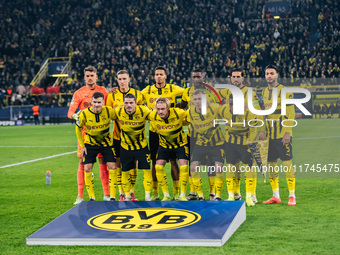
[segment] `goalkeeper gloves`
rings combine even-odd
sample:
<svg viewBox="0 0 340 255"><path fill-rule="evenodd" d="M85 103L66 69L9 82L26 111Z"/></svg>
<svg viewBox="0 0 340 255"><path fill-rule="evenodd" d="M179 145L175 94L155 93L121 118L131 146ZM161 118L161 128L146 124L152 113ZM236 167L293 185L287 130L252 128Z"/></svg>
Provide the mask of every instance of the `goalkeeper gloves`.
<svg viewBox="0 0 340 255"><path fill-rule="evenodd" d="M82 111L81 110L76 113L72 115L72 118L77 122L75 123L79 124L79 116Z"/></svg>

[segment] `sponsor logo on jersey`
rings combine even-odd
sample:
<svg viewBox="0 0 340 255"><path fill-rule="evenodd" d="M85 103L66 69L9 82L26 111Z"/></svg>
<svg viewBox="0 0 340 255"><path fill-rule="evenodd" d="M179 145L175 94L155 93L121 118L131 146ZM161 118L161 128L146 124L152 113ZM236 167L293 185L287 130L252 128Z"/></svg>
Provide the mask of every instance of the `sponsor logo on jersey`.
<svg viewBox="0 0 340 255"><path fill-rule="evenodd" d="M85 127L89 130L98 129L101 129L109 127L110 123L107 123L105 124L92 126L88 125Z"/></svg>
<svg viewBox="0 0 340 255"><path fill-rule="evenodd" d="M212 127L214 125L214 121L212 120L203 124L194 124L196 130L197 129L208 127Z"/></svg>
<svg viewBox="0 0 340 255"><path fill-rule="evenodd" d="M138 208L134 209L130 209L108 212L94 216L87 221L87 224L92 227L97 229L109 231L128 232L145 232L167 230L181 228L197 223L202 217L198 214L191 211L173 208Z"/></svg>
<svg viewBox="0 0 340 255"><path fill-rule="evenodd" d="M180 123L173 125L165 125L167 126L158 124L156 125L157 129L171 129L176 128L180 126Z"/></svg>
<svg viewBox="0 0 340 255"><path fill-rule="evenodd" d="M129 121L119 120L119 123L122 125L126 125L135 126L140 125L144 123L144 121L142 122L135 122Z"/></svg>

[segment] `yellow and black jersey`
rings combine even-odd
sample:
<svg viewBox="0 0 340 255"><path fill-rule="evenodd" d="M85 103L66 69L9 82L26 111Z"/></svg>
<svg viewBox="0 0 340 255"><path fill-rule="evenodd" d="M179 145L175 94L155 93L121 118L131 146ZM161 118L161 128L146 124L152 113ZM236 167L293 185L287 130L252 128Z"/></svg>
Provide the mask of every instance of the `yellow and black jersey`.
<svg viewBox="0 0 340 255"><path fill-rule="evenodd" d="M187 121L187 112L181 109L177 108L170 108L170 112L168 118L164 119L159 116L156 110L152 111L149 115L148 119L150 120L151 124L154 128L155 132L159 135L159 143L163 148L170 149L175 149L184 145L187 144L187 139L184 133L183 128L183 123Z"/></svg>
<svg viewBox="0 0 340 255"><path fill-rule="evenodd" d="M143 97L140 91L132 88L128 88L130 89L126 92L122 92L118 89L115 93L109 93L108 97L107 98L106 105L112 107L114 110L116 107L123 106L124 106L124 96L129 93L135 95L137 100L136 101L138 105L143 105ZM113 134L113 139L119 140L120 138L120 131L119 122L115 121L114 123Z"/></svg>
<svg viewBox="0 0 340 255"><path fill-rule="evenodd" d="M143 105L136 105L136 110L133 114L129 115L122 106L115 108L116 117L116 121L118 121L120 126L120 132L121 146L126 150L139 150L145 148L147 145L147 141L145 133L145 121L152 110Z"/></svg>
<svg viewBox="0 0 340 255"><path fill-rule="evenodd" d="M92 107L86 108L88 109L83 110L79 116L79 121L77 122L76 131L78 140L81 146L84 147L84 143L93 146L101 146L105 147L112 146L113 142L110 133L110 123L112 119L116 118L116 115L112 107L103 106L102 111L98 114L92 112ZM85 137L83 142L81 127L85 126Z"/></svg>
<svg viewBox="0 0 340 255"><path fill-rule="evenodd" d="M207 100L207 102L213 103L217 103L219 102L219 98L217 96L210 88L206 86L203 88L196 88L193 86L192 86L185 89L182 96L182 101L184 101L188 103L188 109L190 109L192 102L192 94L193 94L195 90L199 89L203 90L206 94ZM191 136L191 124L189 127L188 135ZM216 92L219 93L217 89L216 88Z"/></svg>
<svg viewBox="0 0 340 255"><path fill-rule="evenodd" d="M232 93L231 92L229 89L226 88L221 90L220 89L219 94L226 100L227 104L229 102L229 98ZM258 97L253 89L252 94L252 101L254 108L259 110L261 109L259 103ZM242 90L244 97L244 101L246 105L248 101L248 88L247 86L243 86L241 89L241 92Z"/></svg>
<svg viewBox="0 0 340 255"><path fill-rule="evenodd" d="M170 103L170 107L175 107L176 102L176 98L182 96L184 89L176 85L171 84L167 84L162 88L157 88L155 84L153 85L149 85L141 91L144 100L149 108L154 109L155 107L155 102L157 98L161 97L165 97L169 99ZM153 127L154 126L151 126L149 131L156 132Z"/></svg>
<svg viewBox="0 0 340 255"><path fill-rule="evenodd" d="M184 88L171 84L167 84L162 88L157 88L155 84L153 85L149 85L141 91L144 100L149 108L154 109L155 107L155 102L157 98L161 97L165 97L169 99L172 108L173 107L174 107L176 103L176 98L182 96L182 94L184 90Z"/></svg>
<svg viewBox="0 0 340 255"><path fill-rule="evenodd" d="M193 86L192 86L185 89L182 96L182 101L184 101L188 103L188 108L189 110L192 102L192 94L193 94L195 90L199 89L203 90L206 94L207 98L207 101L211 103L217 103L219 102L219 98L217 98L217 96L211 89L207 87L201 88L196 88ZM220 93L219 92L216 88L216 93Z"/></svg>
<svg viewBox="0 0 340 255"><path fill-rule="evenodd" d="M277 89L277 106L275 111L271 114L266 116L266 135L271 139L281 139L287 131L293 137L292 130L292 126L294 125L295 113L295 105L287 105L286 115L281 115L281 91L284 86L280 84L276 87ZM263 90L262 94L263 98L264 108L266 111L272 107L273 97L273 91L268 88L268 87ZM287 93L285 98L289 99L293 98L293 93ZM283 121L285 126L281 125L282 121ZM288 119L293 121L285 121Z"/></svg>
<svg viewBox="0 0 340 255"><path fill-rule="evenodd" d="M207 109L207 114L203 115L197 112L195 107L191 107L188 111L190 118L190 126L193 133L197 140L196 144L202 146L207 146L224 145L224 139L223 134L219 125L214 125L214 120L219 119L218 114L219 116L219 110L221 106L217 104L211 104Z"/></svg>
<svg viewBox="0 0 340 255"><path fill-rule="evenodd" d="M226 122L225 133L225 141L228 143L242 145L247 145L247 141L251 141L255 140L257 133L257 127L253 126L261 126L262 122L259 122L257 116L252 113L248 110L246 110L244 115L233 115L232 111L228 104L221 107L219 113L221 118Z"/></svg>

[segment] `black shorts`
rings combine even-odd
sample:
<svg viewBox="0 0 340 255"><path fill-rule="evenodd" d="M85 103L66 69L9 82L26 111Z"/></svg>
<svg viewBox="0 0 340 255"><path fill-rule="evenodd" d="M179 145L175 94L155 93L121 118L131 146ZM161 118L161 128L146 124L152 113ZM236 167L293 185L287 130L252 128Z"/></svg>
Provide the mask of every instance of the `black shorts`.
<svg viewBox="0 0 340 255"><path fill-rule="evenodd" d="M201 146L196 144L194 148L192 153L192 157L191 161L198 161L202 164L206 163L206 164L210 165L214 165L214 162L219 162L224 163L224 156L223 145L213 146Z"/></svg>
<svg viewBox="0 0 340 255"><path fill-rule="evenodd" d="M131 150L133 151L125 150L122 146L121 149L120 158L122 167L122 171L128 171L135 168L136 166L135 160L136 161L138 161L138 169L150 169L150 152L147 146L142 149L138 150Z"/></svg>
<svg viewBox="0 0 340 255"><path fill-rule="evenodd" d="M189 150L187 144L186 145L179 147L175 149L168 149L164 148L161 146L159 146L157 154L157 160L161 160L180 159L184 159L188 160L189 158Z"/></svg>
<svg viewBox="0 0 340 255"><path fill-rule="evenodd" d="M188 146L189 150L190 158L192 157L192 152L196 144L197 139L194 137L190 137L188 134L187 136Z"/></svg>
<svg viewBox="0 0 340 255"><path fill-rule="evenodd" d="M87 154L83 156L83 163L86 164L91 164L96 162L96 158L98 153L101 153L103 157L105 162L116 162L115 153L114 147L91 146L85 143L85 146L87 150Z"/></svg>
<svg viewBox="0 0 340 255"><path fill-rule="evenodd" d="M120 158L120 150L121 146L120 145L121 141L119 140L113 139L113 147L116 153L116 158Z"/></svg>
<svg viewBox="0 0 340 255"><path fill-rule="evenodd" d="M286 145L283 145L282 141L282 137L281 139L271 139L269 140L268 157L268 162L273 162L277 160L279 158L283 161L287 161L292 159L293 158L292 153L292 137L290 143Z"/></svg>
<svg viewBox="0 0 340 255"><path fill-rule="evenodd" d="M247 145L241 145L229 143L225 143L224 149L226 157L226 160L227 164L231 164L235 165L239 160L248 165L251 166L253 161L252 155Z"/></svg>
<svg viewBox="0 0 340 255"><path fill-rule="evenodd" d="M149 132L149 143L151 158L152 161L156 160L156 158L159 146L159 137L157 133L150 131Z"/></svg>

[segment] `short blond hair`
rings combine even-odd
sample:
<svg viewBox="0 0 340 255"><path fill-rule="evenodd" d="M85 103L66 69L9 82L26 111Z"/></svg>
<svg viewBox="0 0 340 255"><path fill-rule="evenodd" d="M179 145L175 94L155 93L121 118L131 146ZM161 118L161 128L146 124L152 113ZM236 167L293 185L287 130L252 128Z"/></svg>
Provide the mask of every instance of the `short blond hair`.
<svg viewBox="0 0 340 255"><path fill-rule="evenodd" d="M117 72L117 76L123 74L127 74L129 77L129 74L127 70L121 70Z"/></svg>
<svg viewBox="0 0 340 255"><path fill-rule="evenodd" d="M197 91L196 89L192 95L193 96L195 96L201 94L203 95L206 94L203 90L199 89L197 89Z"/></svg>
<svg viewBox="0 0 340 255"><path fill-rule="evenodd" d="M169 99L165 97L160 97L156 99L155 104L155 105L163 103L165 103L168 109L170 109L170 104L171 106Z"/></svg>

